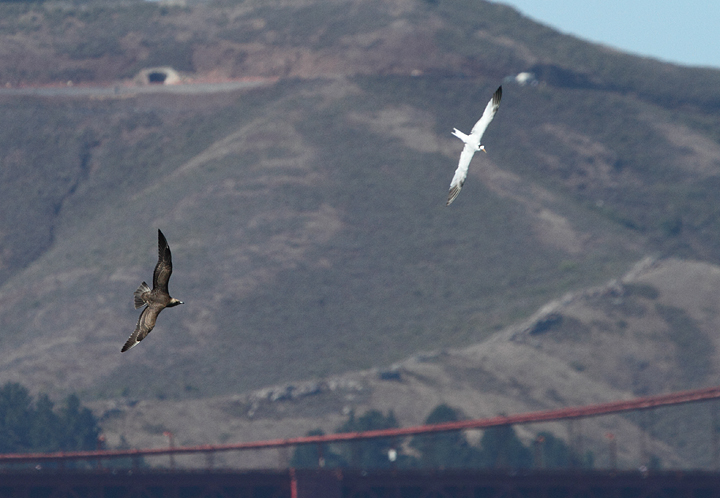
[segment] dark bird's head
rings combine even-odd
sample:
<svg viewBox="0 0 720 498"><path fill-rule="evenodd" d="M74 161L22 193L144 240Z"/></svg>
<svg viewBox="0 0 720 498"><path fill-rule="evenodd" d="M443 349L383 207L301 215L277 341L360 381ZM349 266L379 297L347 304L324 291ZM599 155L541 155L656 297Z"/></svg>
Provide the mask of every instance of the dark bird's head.
<svg viewBox="0 0 720 498"><path fill-rule="evenodd" d="M184 304L185 303L175 298L171 298L170 302L165 306L168 307L173 307L182 304Z"/></svg>

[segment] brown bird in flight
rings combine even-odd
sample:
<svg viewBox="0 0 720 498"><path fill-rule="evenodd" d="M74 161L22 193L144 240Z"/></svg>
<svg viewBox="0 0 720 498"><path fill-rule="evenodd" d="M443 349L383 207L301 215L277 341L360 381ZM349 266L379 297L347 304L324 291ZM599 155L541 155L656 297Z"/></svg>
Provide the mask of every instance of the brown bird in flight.
<svg viewBox="0 0 720 498"><path fill-rule="evenodd" d="M167 241L162 232L158 229L158 239L159 257L153 273L153 286L152 291L144 280L134 293L134 305L136 310L146 304L139 318L135 329L122 348L121 352L125 352L135 346L147 336L155 326L157 317L162 310L167 307L173 307L184 303L170 296L168 290L168 282L172 272L172 265L171 252Z"/></svg>

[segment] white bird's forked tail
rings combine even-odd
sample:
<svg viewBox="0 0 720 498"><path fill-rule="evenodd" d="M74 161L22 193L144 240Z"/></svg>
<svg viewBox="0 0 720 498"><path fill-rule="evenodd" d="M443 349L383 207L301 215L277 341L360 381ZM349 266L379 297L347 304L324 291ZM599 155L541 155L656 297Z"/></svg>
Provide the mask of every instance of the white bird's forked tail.
<svg viewBox="0 0 720 498"><path fill-rule="evenodd" d="M460 139L465 143L467 143L469 136L465 134L456 128L453 129L455 130L452 132L452 136L453 135Z"/></svg>

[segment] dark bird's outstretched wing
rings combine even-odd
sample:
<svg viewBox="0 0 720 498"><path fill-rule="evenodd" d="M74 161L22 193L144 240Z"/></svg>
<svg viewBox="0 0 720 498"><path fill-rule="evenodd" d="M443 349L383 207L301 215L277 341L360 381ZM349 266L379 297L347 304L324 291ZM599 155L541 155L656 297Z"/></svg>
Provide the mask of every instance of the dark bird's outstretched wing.
<svg viewBox="0 0 720 498"><path fill-rule="evenodd" d="M158 315L163 308L161 307L147 306L142 312L139 318L134 331L128 339L121 350L122 353L132 348L145 338L155 326L156 320Z"/></svg>
<svg viewBox="0 0 720 498"><path fill-rule="evenodd" d="M171 252L167 241L163 233L158 228L158 247L159 251L158 262L154 270L153 277L153 290L158 289L168 294L168 282L172 272L172 265Z"/></svg>

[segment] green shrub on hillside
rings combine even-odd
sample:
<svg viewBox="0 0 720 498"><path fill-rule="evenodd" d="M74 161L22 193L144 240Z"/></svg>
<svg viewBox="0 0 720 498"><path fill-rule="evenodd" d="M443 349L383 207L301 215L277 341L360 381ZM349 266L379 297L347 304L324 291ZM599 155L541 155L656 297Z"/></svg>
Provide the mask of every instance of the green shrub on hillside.
<svg viewBox="0 0 720 498"><path fill-rule="evenodd" d="M422 467L437 468L467 468L477 466L480 460L480 453L478 449L470 445L462 432L458 431L414 436L408 445L421 453L417 460L417 464ZM425 424L436 424L448 422L455 422L461 420L460 411L445 404L441 404L434 409L425 420Z"/></svg>
<svg viewBox="0 0 720 498"><path fill-rule="evenodd" d="M386 468L391 466L388 456L389 449L394 446L394 441L389 438L378 438L358 442L341 444L339 453L344 461L348 463L350 467L371 468ZM400 427L392 411L385 415L377 410L370 410L356 419L354 411L350 413L348 420L337 429L337 433L343 433L396 428Z"/></svg>
<svg viewBox="0 0 720 498"><path fill-rule="evenodd" d="M442 469L455 468L522 469L540 465L545 468L592 468L594 459L591 451L582 457L568 447L566 443L549 432L538 433L542 446L535 448L541 461L533 461L532 451L519 439L513 426L497 426L485 430L478 446L470 445L462 431L454 431L413 436L406 446L402 438L381 438L336 444L302 445L296 448L290 463L293 468L315 468L322 465L327 468L349 467L354 468L431 468ZM394 428L399 427L392 411L385 415L377 410L370 410L358 418L351 411L347 421L336 429L338 433L356 432ZM430 413L424 422L428 425L459 421L462 417L460 411L445 404L440 404ZM308 436L325 434L321 429L309 431ZM389 460L390 450L395 450L395 460Z"/></svg>

